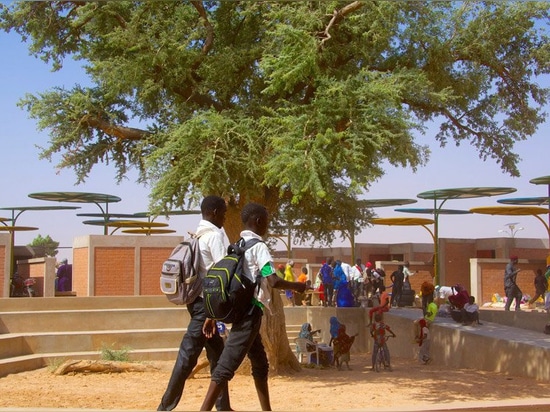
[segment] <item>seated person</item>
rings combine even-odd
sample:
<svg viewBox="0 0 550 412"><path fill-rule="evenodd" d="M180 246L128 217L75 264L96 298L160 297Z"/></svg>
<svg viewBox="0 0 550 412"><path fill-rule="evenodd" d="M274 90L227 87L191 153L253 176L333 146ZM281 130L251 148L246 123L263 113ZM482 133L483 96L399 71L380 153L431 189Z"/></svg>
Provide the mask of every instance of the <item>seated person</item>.
<svg viewBox="0 0 550 412"><path fill-rule="evenodd" d="M378 306L374 307L369 310L369 322L368 326L372 325L372 318L375 313L379 313L381 314L390 310L390 302L391 300L389 295L386 291L384 285L379 286L380 294L380 303Z"/></svg>
<svg viewBox="0 0 550 412"><path fill-rule="evenodd" d="M447 298L453 309L461 310L469 301L469 294L463 286L458 284L454 287L455 293Z"/></svg>
<svg viewBox="0 0 550 412"><path fill-rule="evenodd" d="M314 340L314 335L321 332L321 328L314 331L312 331L312 327L311 324L306 322L302 326L298 336L299 338L303 338L308 340L311 341L311 345L309 342L307 347L309 351L310 350L314 350L316 348L312 345L315 343Z"/></svg>
<svg viewBox="0 0 550 412"><path fill-rule="evenodd" d="M465 325L470 324L474 322L478 325L482 325L479 320L479 308L475 301L475 297L470 295L469 301L461 310L462 319L462 323Z"/></svg>
<svg viewBox="0 0 550 412"><path fill-rule="evenodd" d="M321 328L313 331L311 324L306 322L302 326L298 336L299 338L303 338L308 340L306 347L308 351L312 351L316 349L317 344L314 340L314 335L315 335L321 332ZM329 355L323 351L319 351L319 364L328 366L330 362ZM300 348L296 347L298 353Z"/></svg>
<svg viewBox="0 0 550 412"><path fill-rule="evenodd" d="M346 326L343 324L341 324L336 338L333 340L334 350L334 361L336 364L338 370L341 370L343 363L346 363L347 369L352 370L349 366L350 356L350 349L354 342L355 338L358 334L350 336L346 333Z"/></svg>

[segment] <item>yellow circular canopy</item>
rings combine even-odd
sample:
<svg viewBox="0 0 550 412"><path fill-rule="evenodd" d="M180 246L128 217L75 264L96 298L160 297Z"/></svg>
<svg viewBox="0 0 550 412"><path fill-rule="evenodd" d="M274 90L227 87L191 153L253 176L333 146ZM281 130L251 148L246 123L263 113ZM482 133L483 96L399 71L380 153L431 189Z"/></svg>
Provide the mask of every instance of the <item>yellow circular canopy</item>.
<svg viewBox="0 0 550 412"><path fill-rule="evenodd" d="M417 226L428 225L436 222L432 219L425 218L403 217L394 217L390 218L375 218L371 220L372 224L384 225L407 226Z"/></svg>
<svg viewBox="0 0 550 412"><path fill-rule="evenodd" d="M496 215L523 216L531 216L535 215L548 214L549 210L545 208L532 206L490 206L488 207L477 207L469 209L473 213Z"/></svg>
<svg viewBox="0 0 550 412"><path fill-rule="evenodd" d="M23 226L6 226L0 225L0 231L7 231L11 232L20 231L29 231L38 230L38 228L37 227Z"/></svg>

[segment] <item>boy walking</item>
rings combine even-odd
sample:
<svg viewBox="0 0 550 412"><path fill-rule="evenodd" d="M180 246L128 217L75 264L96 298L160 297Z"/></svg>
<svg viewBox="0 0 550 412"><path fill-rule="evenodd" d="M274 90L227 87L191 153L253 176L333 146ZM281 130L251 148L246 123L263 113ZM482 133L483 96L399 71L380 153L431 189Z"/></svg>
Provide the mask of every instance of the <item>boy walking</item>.
<svg viewBox="0 0 550 412"><path fill-rule="evenodd" d="M267 356L259 333L264 307L269 305L271 299L270 288L289 289L302 293L305 291L306 285L300 282L288 282L276 275L272 257L267 246L264 242L258 242L244 253L244 273L250 280L255 281L257 275L261 276L260 288L256 288L255 295L251 303L251 310L241 319L233 324L224 349L212 374L210 385L200 410L211 410L220 392L234 376L235 372L246 356L250 358L254 382L262 410L266 411L271 409L268 384L268 374L269 366ZM268 213L265 207L256 203L249 203L242 209L241 218L244 228L240 236L246 241L253 239L261 239L267 233L268 223Z"/></svg>
<svg viewBox="0 0 550 412"><path fill-rule="evenodd" d="M191 319L180 345L176 361L166 390L157 411L171 411L177 406L182 396L186 381L196 365L199 356L205 347L212 372L213 371L222 352L224 345L222 337L217 332L216 321L206 318L202 292L192 303L187 306ZM223 198L216 196L206 196L201 203L202 219L199 223L196 234L199 238L200 259L199 272L200 282L210 267L225 256L228 244L223 227L227 207ZM216 404L217 410L231 410L227 383L220 390L220 396Z"/></svg>

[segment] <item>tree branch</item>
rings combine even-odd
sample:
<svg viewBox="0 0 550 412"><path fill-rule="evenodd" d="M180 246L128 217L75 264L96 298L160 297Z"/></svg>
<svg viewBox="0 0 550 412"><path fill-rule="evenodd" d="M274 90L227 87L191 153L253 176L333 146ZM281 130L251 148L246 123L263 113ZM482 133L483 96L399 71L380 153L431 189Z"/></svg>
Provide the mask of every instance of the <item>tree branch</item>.
<svg viewBox="0 0 550 412"><path fill-rule="evenodd" d="M335 10L332 15L332 17L322 34L323 39L321 41L320 47L323 47L324 43L331 38L330 31L332 27L337 25L345 16L357 10L362 7L364 3L360 1L355 1L338 10Z"/></svg>
<svg viewBox="0 0 550 412"><path fill-rule="evenodd" d="M107 121L91 115L86 115L81 119L80 123L82 126L89 127L100 130L107 134L115 137L122 140L142 140L151 133L140 129L121 126L115 125Z"/></svg>

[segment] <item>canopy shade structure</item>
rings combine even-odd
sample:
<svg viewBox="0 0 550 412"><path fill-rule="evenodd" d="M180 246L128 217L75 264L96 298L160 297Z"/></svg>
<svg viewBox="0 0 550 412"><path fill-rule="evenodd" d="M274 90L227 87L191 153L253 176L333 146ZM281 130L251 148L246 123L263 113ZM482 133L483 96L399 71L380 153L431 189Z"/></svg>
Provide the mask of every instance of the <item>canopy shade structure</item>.
<svg viewBox="0 0 550 412"><path fill-rule="evenodd" d="M470 209L471 213L476 213L494 215L521 216L533 216L539 220L544 226L547 232L548 237L550 243L550 226L538 215L546 215L550 213L548 209L539 207L531 206L491 206L487 207L478 207Z"/></svg>
<svg viewBox="0 0 550 412"><path fill-rule="evenodd" d="M98 206L103 216L108 215L108 204L122 201L120 197L112 195L99 193L81 192L39 192L27 195L31 198L48 201L52 201L74 203L92 203ZM104 229L104 234L108 234L106 225ZM105 203L105 208L101 205Z"/></svg>
<svg viewBox="0 0 550 412"><path fill-rule="evenodd" d="M176 231L172 229L149 228L137 228L135 229L126 229L122 230L123 233L134 234L142 234L147 235L160 234L164 234L175 233Z"/></svg>
<svg viewBox="0 0 550 412"><path fill-rule="evenodd" d="M168 224L159 222L153 222L134 220L88 220L83 222L84 224L102 226L115 228L110 234L114 234L118 229L125 228L151 229L152 228L163 228L168 226Z"/></svg>
<svg viewBox="0 0 550 412"><path fill-rule="evenodd" d="M375 218L370 222L375 225L400 226L420 226L427 230L430 234L432 238L434 245L434 261L437 251L436 242L436 238L434 232L427 226L430 225L435 224L435 220L431 219L424 218L406 217L393 217L389 218ZM435 271L435 264L434 266L434 273ZM433 274L436 275L436 273Z"/></svg>
<svg viewBox="0 0 550 412"><path fill-rule="evenodd" d="M433 219L408 217L392 217L390 218L376 218L372 219L371 223L378 225L401 226L418 226L434 224L435 222Z"/></svg>
<svg viewBox="0 0 550 412"><path fill-rule="evenodd" d="M122 200L120 197L107 194L84 192L40 192L38 193L32 193L28 195L31 198L48 201L50 201L80 203L114 203Z"/></svg>
<svg viewBox="0 0 550 412"><path fill-rule="evenodd" d="M456 188L438 189L422 192L417 195L419 198L433 200L433 208L432 208L434 219L434 242L435 246L434 261L435 282L440 284L439 273L439 223L439 214L461 214L453 212L443 212L443 206L448 200L455 199L462 199L486 197L508 194L516 191L516 188L504 187L467 187L465 188ZM436 203L440 201L439 205Z"/></svg>
<svg viewBox="0 0 550 412"><path fill-rule="evenodd" d="M0 231L7 231L11 232L20 231L29 231L38 230L38 228L37 227L25 226L10 226L0 225Z"/></svg>
<svg viewBox="0 0 550 412"><path fill-rule="evenodd" d="M529 182L533 184L538 184L536 185L543 184L550 185L550 175L546 176L544 176L536 178L531 179Z"/></svg>
<svg viewBox="0 0 550 412"><path fill-rule="evenodd" d="M436 210L432 208L396 208L395 211L407 213L424 214L432 214L432 215L436 213L441 214L452 215L456 215L471 214L471 212L466 210L450 209L442 209Z"/></svg>
<svg viewBox="0 0 550 412"><path fill-rule="evenodd" d="M417 195L419 198L436 200L463 199L469 198L488 197L507 194L515 192L516 188L504 187L469 187L465 188L461 188L439 189L423 192Z"/></svg>
<svg viewBox="0 0 550 412"><path fill-rule="evenodd" d="M497 200L498 203L510 205L537 205L535 206L550 205L550 197L524 197L522 198L513 198L501 199Z"/></svg>
<svg viewBox="0 0 550 412"><path fill-rule="evenodd" d="M378 207L384 207L397 206L411 204L418 202L416 199L393 199L389 198L387 199L367 199L361 202L367 207L373 208Z"/></svg>
<svg viewBox="0 0 550 412"><path fill-rule="evenodd" d="M473 213L496 215L525 216L534 215L548 214L549 213L548 209L538 207L522 206L489 206L487 207L477 207L469 209Z"/></svg>
<svg viewBox="0 0 550 412"><path fill-rule="evenodd" d="M138 217L133 214L127 213L80 213L76 216L83 217L87 217L100 218L102 217L107 219L116 218L124 218L133 219Z"/></svg>
<svg viewBox="0 0 550 412"><path fill-rule="evenodd" d="M171 211L163 212L159 215L167 216L172 215L186 215L201 214L201 210L173 210ZM149 217L155 218L159 216L153 214L149 212L138 212L133 214L134 217L139 218L146 218L144 217L151 218Z"/></svg>
<svg viewBox="0 0 550 412"><path fill-rule="evenodd" d="M13 263L15 239L14 232L18 231L33 230L38 230L38 228L26 226L17 226L16 223L21 214L28 211L45 211L68 210L72 210L79 209L79 207L71 206L19 206L17 207L2 207L0 210L4 210L11 211L11 219L6 219L2 221L10 220L11 225L0 225L0 227L6 228L7 227L11 227L10 234L11 252L8 267L8 271L11 277L13 269ZM5 231L9 229L1 229Z"/></svg>

